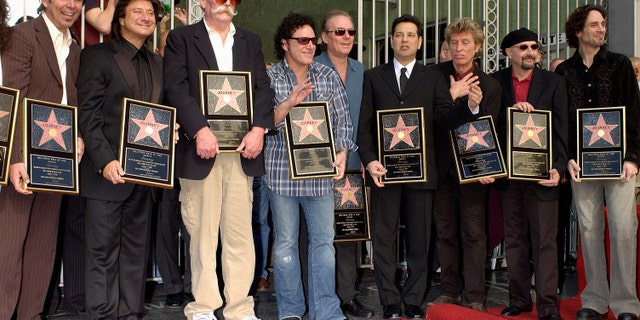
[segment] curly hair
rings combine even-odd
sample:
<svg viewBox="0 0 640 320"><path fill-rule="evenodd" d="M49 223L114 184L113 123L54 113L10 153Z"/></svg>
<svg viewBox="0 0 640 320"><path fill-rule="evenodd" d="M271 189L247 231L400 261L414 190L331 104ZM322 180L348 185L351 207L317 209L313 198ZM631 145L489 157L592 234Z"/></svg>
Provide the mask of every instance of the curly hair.
<svg viewBox="0 0 640 320"><path fill-rule="evenodd" d="M423 35L423 26L420 20L415 16L407 14L403 14L402 16L398 17L393 21L391 31L392 31L392 35L395 34L395 29L398 24L401 23L407 22L415 24L417 28L418 34L418 36L422 37Z"/></svg>
<svg viewBox="0 0 640 320"><path fill-rule="evenodd" d="M306 25L310 26L315 32L315 23L312 17L308 15L299 13L295 13L291 12L284 18L278 27L274 36L274 49L276 54L276 58L279 60L283 59L285 55L285 51L282 47L282 40L285 39L285 40L290 38L296 30Z"/></svg>
<svg viewBox="0 0 640 320"><path fill-rule="evenodd" d="M121 18L125 18L126 14L125 10L129 4L132 0L118 0L116 6L111 24L111 31L109 37L112 39L117 40L121 38L121 28L119 20ZM161 20L164 8L159 0L148 0L152 5L156 19L156 23L159 23Z"/></svg>
<svg viewBox="0 0 640 320"><path fill-rule="evenodd" d="M463 18L457 18L452 21L445 29L445 40L449 45L452 35L457 34L469 32L472 36L475 44L482 44L485 38L482 29L478 23L470 18L467 17Z"/></svg>
<svg viewBox="0 0 640 320"><path fill-rule="evenodd" d="M7 21L9 12L9 8L6 0L0 0L0 52L4 52L7 48L9 44L10 36L12 30L9 26Z"/></svg>
<svg viewBox="0 0 640 320"><path fill-rule="evenodd" d="M604 19L607 20L607 11L603 6L597 5L587 4L589 5L584 5L577 8L570 15L567 20L565 24L565 33L567 37L567 42L571 48L579 48L579 40L576 34L584 29L585 23L590 12L594 10L600 12Z"/></svg>

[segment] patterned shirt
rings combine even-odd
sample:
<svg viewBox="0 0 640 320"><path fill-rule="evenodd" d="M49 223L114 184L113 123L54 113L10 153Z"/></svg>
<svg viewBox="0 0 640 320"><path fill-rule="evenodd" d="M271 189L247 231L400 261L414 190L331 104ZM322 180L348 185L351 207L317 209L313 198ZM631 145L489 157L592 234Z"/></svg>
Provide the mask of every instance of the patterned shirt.
<svg viewBox="0 0 640 320"><path fill-rule="evenodd" d="M265 145L264 149L266 173L263 179L272 191L284 196L321 196L333 190L333 178L319 178L299 180L291 180L289 174L288 152L284 137L284 121L276 126L277 134L265 136ZM304 101L327 101L328 105L336 150L345 149L356 151L357 147L351 139L353 135L353 127L350 119L347 94L338 74L330 68L317 62L313 62L309 67L307 75L315 87ZM275 90L274 108L289 97L290 93L297 84L295 75L289 66L285 59L266 70L271 80L271 87Z"/></svg>

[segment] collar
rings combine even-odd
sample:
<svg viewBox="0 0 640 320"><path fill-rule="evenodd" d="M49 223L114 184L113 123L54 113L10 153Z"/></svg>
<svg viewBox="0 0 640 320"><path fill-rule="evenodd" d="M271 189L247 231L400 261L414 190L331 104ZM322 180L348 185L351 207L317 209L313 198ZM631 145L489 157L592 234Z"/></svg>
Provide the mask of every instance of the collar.
<svg viewBox="0 0 640 320"><path fill-rule="evenodd" d="M69 29L66 29L64 33L59 30L48 17L45 11L44 13L43 11L42 16L49 31L52 40L55 42L55 39L61 35L62 35L63 39L63 44L67 47L71 45L72 40L71 35Z"/></svg>
<svg viewBox="0 0 640 320"><path fill-rule="evenodd" d="M409 79L410 77L410 76L417 60L415 59L414 59L408 64L403 66L399 61L394 58L393 61L394 68L396 75L398 75L399 76L401 72L401 68L405 67L407 70L406 74Z"/></svg>
<svg viewBox="0 0 640 320"><path fill-rule="evenodd" d="M607 46L606 45L602 45L599 50L594 57L594 61L606 61L608 56L609 51ZM578 66L583 65L582 60L582 58L579 52L580 51L576 49L574 53L573 57L577 59L574 60L574 64L580 64L576 66Z"/></svg>
<svg viewBox="0 0 640 320"><path fill-rule="evenodd" d="M512 67L511 72L511 76L513 81L520 82L530 82L531 80L535 69L532 69L532 71L527 77L522 80L519 80L515 75Z"/></svg>
<svg viewBox="0 0 640 320"><path fill-rule="evenodd" d="M472 66L467 70L465 72L459 73L456 70L454 65L454 77L458 80L463 78L469 74L473 73L474 69L474 65L472 63Z"/></svg>
<svg viewBox="0 0 640 320"><path fill-rule="evenodd" d="M219 35L219 33L208 26L205 20L203 18L203 23L208 34L214 33ZM235 25L231 21L228 36L235 36L236 30Z"/></svg>
<svg viewBox="0 0 640 320"><path fill-rule="evenodd" d="M148 59L145 51L144 46L139 49L134 46L134 45L124 38L120 38L120 43L128 57L132 60L134 59L136 55L140 52L145 59Z"/></svg>
<svg viewBox="0 0 640 320"><path fill-rule="evenodd" d="M328 55L328 54L326 50L321 52L321 54L317 56L315 60L320 62L326 65L335 70L335 66ZM347 71L352 70L350 71L355 71L354 64L354 60L351 58L347 57Z"/></svg>

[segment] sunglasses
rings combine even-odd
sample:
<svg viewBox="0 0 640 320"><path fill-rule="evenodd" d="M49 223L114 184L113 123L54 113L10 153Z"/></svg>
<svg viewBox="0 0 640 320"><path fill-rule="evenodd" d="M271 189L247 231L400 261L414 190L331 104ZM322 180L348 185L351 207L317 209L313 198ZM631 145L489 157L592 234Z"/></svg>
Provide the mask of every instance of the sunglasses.
<svg viewBox="0 0 640 320"><path fill-rule="evenodd" d="M240 4L241 2L241 0L231 0L230 2L232 6L236 6ZM220 4L224 4L228 1L226 0L215 0L216 2L216 3Z"/></svg>
<svg viewBox="0 0 640 320"><path fill-rule="evenodd" d="M290 37L292 38L287 38L290 39L295 40L301 45L306 45L310 43L308 42L312 42L315 46L316 45L318 38L316 37Z"/></svg>
<svg viewBox="0 0 640 320"><path fill-rule="evenodd" d="M531 50L535 50L539 49L540 45L536 43L529 46L530 45L523 44L518 46L518 47L521 51L525 51L529 48L531 48Z"/></svg>
<svg viewBox="0 0 640 320"><path fill-rule="evenodd" d="M324 32L329 33L333 32L335 35L340 36L344 36L346 32L347 33L351 36L355 36L356 32L356 30L352 28L350 29L340 28L338 28L334 30L328 30Z"/></svg>

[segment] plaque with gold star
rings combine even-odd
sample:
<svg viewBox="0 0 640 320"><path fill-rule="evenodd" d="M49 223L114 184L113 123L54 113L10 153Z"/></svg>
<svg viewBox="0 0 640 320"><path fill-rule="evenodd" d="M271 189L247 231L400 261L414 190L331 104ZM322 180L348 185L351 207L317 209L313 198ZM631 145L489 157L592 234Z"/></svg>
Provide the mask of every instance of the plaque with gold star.
<svg viewBox="0 0 640 320"><path fill-rule="evenodd" d="M9 172L9 156L12 151L17 114L19 98L19 90L0 86L0 185L7 185Z"/></svg>
<svg viewBox="0 0 640 320"><path fill-rule="evenodd" d="M617 106L615 107L577 109L577 144L578 148L576 161L580 165L579 178L587 180L620 179L626 150L626 135L625 106Z"/></svg>
<svg viewBox="0 0 640 320"><path fill-rule="evenodd" d="M405 108L401 109L377 110L378 140L378 147L379 159L383 166L387 169L387 173L381 177L381 182L386 184L424 182L427 181L426 163L425 128L423 108Z"/></svg>
<svg viewBox="0 0 640 320"><path fill-rule="evenodd" d="M173 188L175 150L174 146L176 115L176 108L128 98L123 98L123 105L122 131L120 143L119 160L124 172L123 179L128 182L169 189Z"/></svg>
<svg viewBox="0 0 640 320"><path fill-rule="evenodd" d="M370 240L369 215L367 197L362 172L358 171L346 171L342 179L334 181L334 224L335 242L355 241Z"/></svg>
<svg viewBox="0 0 640 320"><path fill-rule="evenodd" d="M200 88L201 104L202 110L209 124L210 128L218 140L219 148L221 153L235 153L243 138L251 128L253 112L252 111L252 94L251 73L235 71L231 72L227 72L207 70L202 70L200 73Z"/></svg>
<svg viewBox="0 0 640 320"><path fill-rule="evenodd" d="M494 124L491 116L480 117L473 121L468 122L449 132L459 178L460 184L475 182L484 177L492 177L494 178L507 176L506 169L498 141Z"/></svg>
<svg viewBox="0 0 640 320"><path fill-rule="evenodd" d="M552 141L551 137L552 127L552 116L551 111L545 110L536 110L529 112L525 112L521 111L516 108L508 108L507 123L507 154L508 178L512 180L535 181L539 181L546 180L550 178L549 172L552 159Z"/></svg>
<svg viewBox="0 0 640 320"><path fill-rule="evenodd" d="M332 128L329 116L328 106L326 101L318 101L314 102L303 102L297 105L290 110L285 119L285 129L284 136L288 149L289 167L290 175L292 180L335 177L338 173L337 168L333 167L336 157Z"/></svg>
<svg viewBox="0 0 640 320"><path fill-rule="evenodd" d="M30 181L25 186L27 190L67 194L79 194L79 187L77 145L78 130L77 125L77 107L26 98L24 102L24 124L23 147L23 158Z"/></svg>

